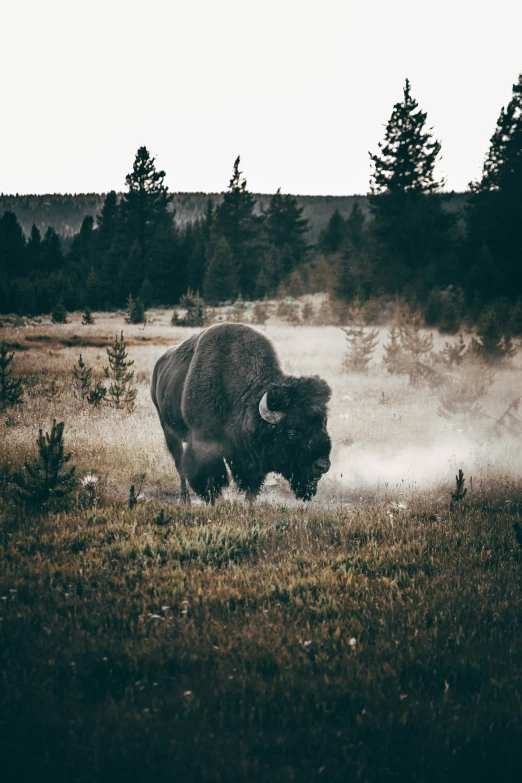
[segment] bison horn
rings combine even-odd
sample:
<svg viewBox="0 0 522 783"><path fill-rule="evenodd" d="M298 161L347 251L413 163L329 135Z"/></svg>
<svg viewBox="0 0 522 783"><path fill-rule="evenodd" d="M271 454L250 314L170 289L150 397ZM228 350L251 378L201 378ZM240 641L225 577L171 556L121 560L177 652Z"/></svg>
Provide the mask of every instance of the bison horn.
<svg viewBox="0 0 522 783"><path fill-rule="evenodd" d="M266 421L271 424L279 423L284 416L284 412L278 412L272 411L268 408L267 399L267 393L266 391L260 402L259 407L259 412L262 418Z"/></svg>

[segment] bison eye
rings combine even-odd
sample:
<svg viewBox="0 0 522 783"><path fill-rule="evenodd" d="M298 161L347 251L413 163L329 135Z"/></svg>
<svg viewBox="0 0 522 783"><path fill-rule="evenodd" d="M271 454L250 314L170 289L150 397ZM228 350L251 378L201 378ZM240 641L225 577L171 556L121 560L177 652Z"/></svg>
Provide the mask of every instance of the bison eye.
<svg viewBox="0 0 522 783"><path fill-rule="evenodd" d="M288 438L291 440L295 440L298 436L298 435L297 431L293 430L288 430Z"/></svg>

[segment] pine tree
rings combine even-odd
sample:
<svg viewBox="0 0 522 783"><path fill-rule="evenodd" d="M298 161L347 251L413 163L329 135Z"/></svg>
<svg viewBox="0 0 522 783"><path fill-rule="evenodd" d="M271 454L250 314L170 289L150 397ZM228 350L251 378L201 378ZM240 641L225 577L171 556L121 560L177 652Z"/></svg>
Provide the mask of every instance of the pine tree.
<svg viewBox="0 0 522 783"><path fill-rule="evenodd" d="M501 110L484 165L481 180L470 184L472 193L470 208L468 212L468 245L467 252L468 264L473 270L473 286L487 297L504 295L513 300L522 288L522 233L520 229L520 216L522 212L522 73L513 87L512 98L507 107ZM476 259L483 245L487 247L491 260L486 277Z"/></svg>
<svg viewBox="0 0 522 783"><path fill-rule="evenodd" d="M435 166L441 150L440 142L433 139L431 131L425 129L427 114L418 109L418 104L411 96L409 80L405 81L403 101L396 104L386 128L384 143L379 144L379 153L370 155L373 166L370 184L371 193L370 206L374 216L372 227L375 260L378 270L379 284L387 291L401 290L406 284L414 285L421 296L427 296L426 288L438 283L449 283L453 272L455 240L454 232L457 217L444 209L443 198L438 192L444 182L435 178Z"/></svg>
<svg viewBox="0 0 522 783"><path fill-rule="evenodd" d="M25 236L16 216L14 212L6 210L0 218L0 276L21 276L26 272L28 264L28 256Z"/></svg>
<svg viewBox="0 0 522 783"><path fill-rule="evenodd" d="M118 273L120 290L123 295L124 289L136 297L145 278L146 270L146 263L143 257L141 248L137 240L133 242L127 255L122 262Z"/></svg>
<svg viewBox="0 0 522 783"><path fill-rule="evenodd" d="M406 78L403 101L395 105L386 129L384 143L379 143L380 154L369 154L374 168L371 179L371 193L375 195L404 194L409 192L426 193L437 192L442 186L444 181L435 179L434 167L441 150L440 142L433 140L431 132L424 129L427 117L426 112L418 111L418 104L411 96L409 80Z"/></svg>
<svg viewBox="0 0 522 783"><path fill-rule="evenodd" d="M488 364L496 364L507 361L514 355L515 351L512 345L510 334L504 334L499 323L499 319L494 307L489 307L484 312L477 326L477 335L480 341L476 347L478 355Z"/></svg>
<svg viewBox="0 0 522 783"><path fill-rule="evenodd" d="M235 263L235 259L228 242L223 236L215 244L214 251L209 261L205 275L203 290L205 300L211 304L217 305L221 302L229 300L234 300L237 295L239 287L237 271Z"/></svg>
<svg viewBox="0 0 522 783"><path fill-rule="evenodd" d="M252 318L251 323L258 325L264 325L269 317L269 311L268 304L264 301L257 301L252 309Z"/></svg>
<svg viewBox="0 0 522 783"><path fill-rule="evenodd" d="M118 201L116 191L110 191L106 196L101 211L96 217L97 226L96 237L96 246L98 253L109 252L117 230L118 218Z"/></svg>
<svg viewBox="0 0 522 783"><path fill-rule="evenodd" d="M347 353L343 361L343 370L347 371L363 373L367 372L368 366L379 340L378 337L378 330L370 330L366 331L362 325L351 325L346 327L341 327L346 336L348 347Z"/></svg>
<svg viewBox="0 0 522 783"><path fill-rule="evenodd" d="M221 237L225 238L229 246L236 271L239 290L246 299L254 296L263 249L260 230L263 221L262 217L255 214L256 201L247 188L247 182L239 168L240 156L234 161L233 174L229 183L228 191L224 194L222 202L216 210L213 225L213 235L216 242Z"/></svg>
<svg viewBox="0 0 522 783"><path fill-rule="evenodd" d="M69 262L84 269L91 268L95 252L95 241L94 220L92 216L88 215L84 217L80 230L74 237L71 244L68 256Z"/></svg>
<svg viewBox="0 0 522 783"><path fill-rule="evenodd" d="M21 378L16 380L12 378L12 370L9 366L13 360L14 352L9 355L4 341L3 340L0 349L0 410L9 405L20 404L22 403L23 390Z"/></svg>
<svg viewBox="0 0 522 783"><path fill-rule="evenodd" d="M347 319L349 323L346 327L341 327L345 334L348 345L347 352L344 358L342 366L344 371L364 373L367 372L369 363L379 341L379 334L378 330L366 330L364 327L364 313L362 305L358 300L354 300L347 310Z"/></svg>
<svg viewBox="0 0 522 783"><path fill-rule="evenodd" d="M138 297L141 301L145 309L150 307L152 303L153 298L154 294L154 290L152 284L147 276L143 282L140 289Z"/></svg>
<svg viewBox="0 0 522 783"><path fill-rule="evenodd" d="M60 296L56 301L54 306L51 312L51 319L53 323L58 323L60 324L67 323L67 311L64 306L62 297Z"/></svg>
<svg viewBox="0 0 522 783"><path fill-rule="evenodd" d="M214 218L214 208L212 200L208 198L204 217L191 224L187 223L180 240L186 273L186 286L193 290L203 290L203 284L208 258L208 254L212 252L210 248L211 231Z"/></svg>
<svg viewBox="0 0 522 783"><path fill-rule="evenodd" d="M301 296L305 293L305 288L303 280L300 273L297 269L292 272L288 281L287 290L288 295L292 297L297 298Z"/></svg>
<svg viewBox="0 0 522 783"><path fill-rule="evenodd" d="M404 319L398 324L399 340L404 357L404 372L408 373L410 378L410 382L414 384L423 379L428 379L435 374L427 361L433 348L433 336L430 332L422 334L422 318L420 314L414 312Z"/></svg>
<svg viewBox="0 0 522 783"><path fill-rule="evenodd" d="M86 310L90 311L92 307L99 309L102 303L102 285L101 285L98 273L92 265L91 265L85 285L85 299L87 303ZM90 322L82 321L85 323L93 323L92 319Z"/></svg>
<svg viewBox="0 0 522 783"><path fill-rule="evenodd" d="M351 300L357 294L356 288L353 253L347 249L338 257L334 270L334 276L333 293L336 298L345 301Z"/></svg>
<svg viewBox="0 0 522 783"><path fill-rule="evenodd" d="M455 296L450 292L442 299L442 309L439 322L439 329L442 334L455 334L459 331L461 320L461 310Z"/></svg>
<svg viewBox="0 0 522 783"><path fill-rule="evenodd" d="M170 226L172 222L172 214L168 210L173 197L169 193L164 181L166 174L163 170L157 171L154 159L145 146L139 148L136 154L132 172L128 174L125 181L128 190L123 196L120 209L121 213L121 220L130 246L133 242L137 242L143 258L145 254L146 248L160 225Z"/></svg>
<svg viewBox="0 0 522 783"><path fill-rule="evenodd" d="M73 366L73 380L76 396L83 400L87 397L90 391L92 382L92 368L87 367L83 361L81 353L77 364Z"/></svg>
<svg viewBox="0 0 522 783"><path fill-rule="evenodd" d="M393 323L389 330L388 335L389 342L384 347L384 352L382 360L389 374L401 374L405 372L405 359L404 352L400 343L399 330L397 324Z"/></svg>
<svg viewBox="0 0 522 783"><path fill-rule="evenodd" d="M363 249L366 237L364 225L365 223L365 217L360 207L359 202L355 201L349 216L345 223L345 241L354 251L359 252Z"/></svg>
<svg viewBox="0 0 522 783"><path fill-rule="evenodd" d="M107 398L107 389L102 383L98 381L95 386L91 387L86 397L87 402L95 408L99 408L102 402L104 402Z"/></svg>
<svg viewBox="0 0 522 783"><path fill-rule="evenodd" d="M326 254L333 254L340 251L345 240L346 234L346 222L340 213L337 208L331 216L326 227L321 233L319 239L319 249Z"/></svg>
<svg viewBox="0 0 522 783"><path fill-rule="evenodd" d="M85 310L82 316L82 324L85 325L91 325L95 323L93 316L92 317L92 312L89 306L86 306Z"/></svg>
<svg viewBox="0 0 522 783"><path fill-rule="evenodd" d="M109 366L104 368L104 376L111 382L107 391L107 400L118 409L125 408L130 412L133 410L137 391L133 386L134 371L128 369L134 364L134 360L127 360L127 356L126 343L124 339L122 330L120 337L117 334L114 341L111 346L107 347Z"/></svg>
<svg viewBox="0 0 522 783"><path fill-rule="evenodd" d="M440 290L438 287L434 287L431 291L426 301L423 311L424 319L427 326L433 327L437 326L441 318L443 307L443 298Z"/></svg>
<svg viewBox="0 0 522 783"><path fill-rule="evenodd" d="M42 503L54 499L64 497L73 490L75 482L75 466L64 469L71 457L71 453L64 454L63 436L64 422L57 423L55 419L50 433L44 433L40 428L37 442L39 455L37 459L26 460L23 471L14 474L13 479L22 497L37 503Z"/></svg>
<svg viewBox="0 0 522 783"><path fill-rule="evenodd" d="M186 294L181 297L180 302L180 306L187 311L185 318L180 319L175 311L171 322L173 325L190 326L202 326L206 324L208 319L208 314L204 299L200 296L198 292L193 292L189 289Z"/></svg>
<svg viewBox="0 0 522 783"><path fill-rule="evenodd" d="M282 195L280 187L275 194L271 197L265 220L265 229L268 242L281 250L285 248L284 257L286 261L282 271L287 274L304 261L307 245L305 235L308 229L308 219L302 217L303 207L299 206L296 198L288 194Z"/></svg>
<svg viewBox="0 0 522 783"><path fill-rule="evenodd" d="M173 303L179 300L180 295L186 290L186 266L187 260L184 256L177 230L172 221L168 224L160 223L149 243L146 254L145 267L142 272L145 276L142 286L146 280L150 281L152 292L149 299L154 298L162 303Z"/></svg>
<svg viewBox="0 0 522 783"><path fill-rule="evenodd" d="M41 271L41 261L42 245L41 234L37 226L33 222L30 235L27 243L28 261L28 265L30 273L35 274L39 274Z"/></svg>
<svg viewBox="0 0 522 783"><path fill-rule="evenodd" d="M135 324L146 323L146 318L144 305L142 301L139 297L133 298L131 294L129 294L127 302L127 315L125 319L127 323Z"/></svg>
<svg viewBox="0 0 522 783"><path fill-rule="evenodd" d="M49 226L46 231L41 244L41 249L42 271L47 272L57 271L62 269L64 265L64 257L60 238L55 230Z"/></svg>

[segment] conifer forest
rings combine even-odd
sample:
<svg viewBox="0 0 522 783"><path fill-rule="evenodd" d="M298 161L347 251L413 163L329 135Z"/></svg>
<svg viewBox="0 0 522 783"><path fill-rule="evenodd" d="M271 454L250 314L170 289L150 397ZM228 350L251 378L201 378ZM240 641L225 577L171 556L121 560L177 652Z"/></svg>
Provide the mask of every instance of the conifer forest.
<svg viewBox="0 0 522 783"><path fill-rule="evenodd" d="M103 193L0 196L0 782L5 783L186 783L388 783L519 783L522 770L522 73L491 121L492 136L480 169L464 192L448 192L440 170L444 146L408 79L398 93L380 140L369 151L368 193L334 197L252 192L240 155L230 161L230 178L219 193L170 192L160 155L141 145L121 175L121 189ZM285 462L311 464L305 492ZM260 476L254 492L248 480L256 467ZM312 450L319 432L321 455Z"/></svg>
<svg viewBox="0 0 522 783"><path fill-rule="evenodd" d="M522 245L520 228L521 200L522 78L518 78L508 105L500 112L482 170L465 194L445 193L435 167L443 151L406 81L402 100L393 107L380 148L370 153L372 168L369 195L352 198L349 211L336 209L327 217L324 203L300 203L298 197L279 192L258 199L248 190L239 155L233 164L230 182L222 194L180 199L181 221L164 181L165 175L145 146L138 149L122 194L112 191L103 197L45 197L47 212L43 211L44 198L0 196L0 312L24 315L49 314L59 299L68 312L88 307L93 310L122 308L130 295L146 305L175 306L188 291L199 293L211 305L238 299L259 300L294 288L310 294L324 288L337 300L383 301L397 295L421 308L429 326L450 320L475 322L485 308L494 308L501 320L511 320L516 330L520 319L522 282L519 270ZM73 234L65 217L75 205L79 227ZM41 221L54 216L64 233ZM35 218L30 228L28 215L31 211ZM17 207L23 212L24 232Z"/></svg>

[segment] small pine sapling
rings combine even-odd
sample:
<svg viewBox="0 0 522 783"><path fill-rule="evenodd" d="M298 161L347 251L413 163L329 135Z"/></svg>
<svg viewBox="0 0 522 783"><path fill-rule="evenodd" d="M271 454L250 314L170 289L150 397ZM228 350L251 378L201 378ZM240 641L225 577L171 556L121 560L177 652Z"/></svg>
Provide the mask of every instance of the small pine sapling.
<svg viewBox="0 0 522 783"><path fill-rule="evenodd" d="M384 350L382 361L387 370L390 374L401 374L405 372L405 356L399 340L399 330L396 324L392 324L389 330L388 335L389 343L383 346Z"/></svg>
<svg viewBox="0 0 522 783"><path fill-rule="evenodd" d="M458 474L455 478L456 484L455 490L451 494L452 500L450 504L452 507L459 503L463 500L467 493L467 488L464 487L465 481L464 475L462 469L459 469Z"/></svg>
<svg viewBox="0 0 522 783"><path fill-rule="evenodd" d="M83 400L86 399L91 389L92 379L92 368L87 367L83 361L81 353L77 364L73 366L73 373L74 377L73 382L76 396Z"/></svg>
<svg viewBox="0 0 522 783"><path fill-rule="evenodd" d="M276 315L278 317L296 327L300 322L299 305L282 300L278 304Z"/></svg>
<svg viewBox="0 0 522 783"><path fill-rule="evenodd" d="M456 341L457 342L446 342L442 351L436 355L436 359L440 359L443 364L449 367L460 366L463 362L466 356L467 348L462 332L460 332Z"/></svg>
<svg viewBox="0 0 522 783"><path fill-rule="evenodd" d="M133 483L131 486L129 492L129 507L131 511L134 508L138 502L142 497L141 493L146 476L146 473L142 473L136 478L140 483L137 492Z"/></svg>
<svg viewBox="0 0 522 783"><path fill-rule="evenodd" d="M107 347L109 366L104 368L105 378L110 381L110 386L106 393L108 401L118 409L125 408L130 412L133 410L137 391L133 386L134 371L128 369L134 364L134 360L127 360L126 342L125 342L122 331L119 338L117 334L112 345Z"/></svg>
<svg viewBox="0 0 522 783"><path fill-rule="evenodd" d="M367 372L368 367L379 340L379 333L377 329L366 331L362 325L358 324L345 327L341 327L346 336L348 348L342 364L343 370L347 372L356 372L363 373Z"/></svg>
<svg viewBox="0 0 522 783"><path fill-rule="evenodd" d="M139 297L133 298L131 294L129 294L127 302L127 315L125 319L127 323L134 324L146 323L146 317L144 304Z"/></svg>
<svg viewBox="0 0 522 783"><path fill-rule="evenodd" d="M433 338L432 333L422 334L421 330L422 320L420 314L414 313L407 320L403 320L398 328L400 344L405 356L407 369L410 379L410 383L415 384L421 379L426 379L433 374L433 371L426 362L433 347Z"/></svg>
<svg viewBox="0 0 522 783"><path fill-rule="evenodd" d="M475 348L480 357L488 364L496 364L509 362L516 352L509 334L504 333L499 320L498 313L492 308L488 308L483 314L477 328L478 344L475 340Z"/></svg>
<svg viewBox="0 0 522 783"><path fill-rule="evenodd" d="M313 306L310 302L306 302L303 307L302 312L302 318L303 322L307 324L311 322L314 316L314 310Z"/></svg>
<svg viewBox="0 0 522 783"><path fill-rule="evenodd" d="M186 310L186 317L179 319L177 323L181 326L187 326L194 327L203 326L209 321L209 314L206 307L204 299L199 294L199 292L194 292L189 289L180 299L180 306Z"/></svg>
<svg viewBox="0 0 522 783"><path fill-rule="evenodd" d="M489 370L480 362L475 361L472 355L467 353L463 362L454 375L446 379L439 392L439 405L438 414L447 419L456 418L460 423L470 427L473 420L486 417L479 402L479 401L487 392L494 379L493 372Z"/></svg>
<svg viewBox="0 0 522 783"><path fill-rule="evenodd" d="M495 422L493 428L493 432L497 435L508 434L518 436L522 435L522 422L513 415L518 412L522 401L522 396L515 399Z"/></svg>
<svg viewBox="0 0 522 783"><path fill-rule="evenodd" d="M107 393L107 389L103 384L98 381L95 386L91 387L86 397L87 402L95 408L99 408L102 402L106 400Z"/></svg>
<svg viewBox="0 0 522 783"><path fill-rule="evenodd" d="M268 319L269 315L268 303L257 301L252 309L252 323L259 325L264 325Z"/></svg>
<svg viewBox="0 0 522 783"><path fill-rule="evenodd" d="M12 377L12 370L9 366L13 360L14 352L9 355L4 340L0 348L0 410L10 405L21 404L23 395L22 380L21 378L15 380Z"/></svg>
<svg viewBox="0 0 522 783"><path fill-rule="evenodd" d="M63 298L59 297L54 306L51 313L51 319L53 323L57 323L62 324L67 323L67 311L63 303Z"/></svg>
<svg viewBox="0 0 522 783"><path fill-rule="evenodd" d="M75 466L65 469L72 453L64 454L63 436L64 422L57 423L55 419L50 433L44 433L40 428L37 443L39 453L38 458L25 461L23 470L15 473L12 478L22 497L39 504L52 499L64 497L74 489L75 481Z"/></svg>
<svg viewBox="0 0 522 783"><path fill-rule="evenodd" d="M82 319L82 324L85 325L91 325L95 323L94 318L93 319L91 308L87 306L83 314Z"/></svg>

